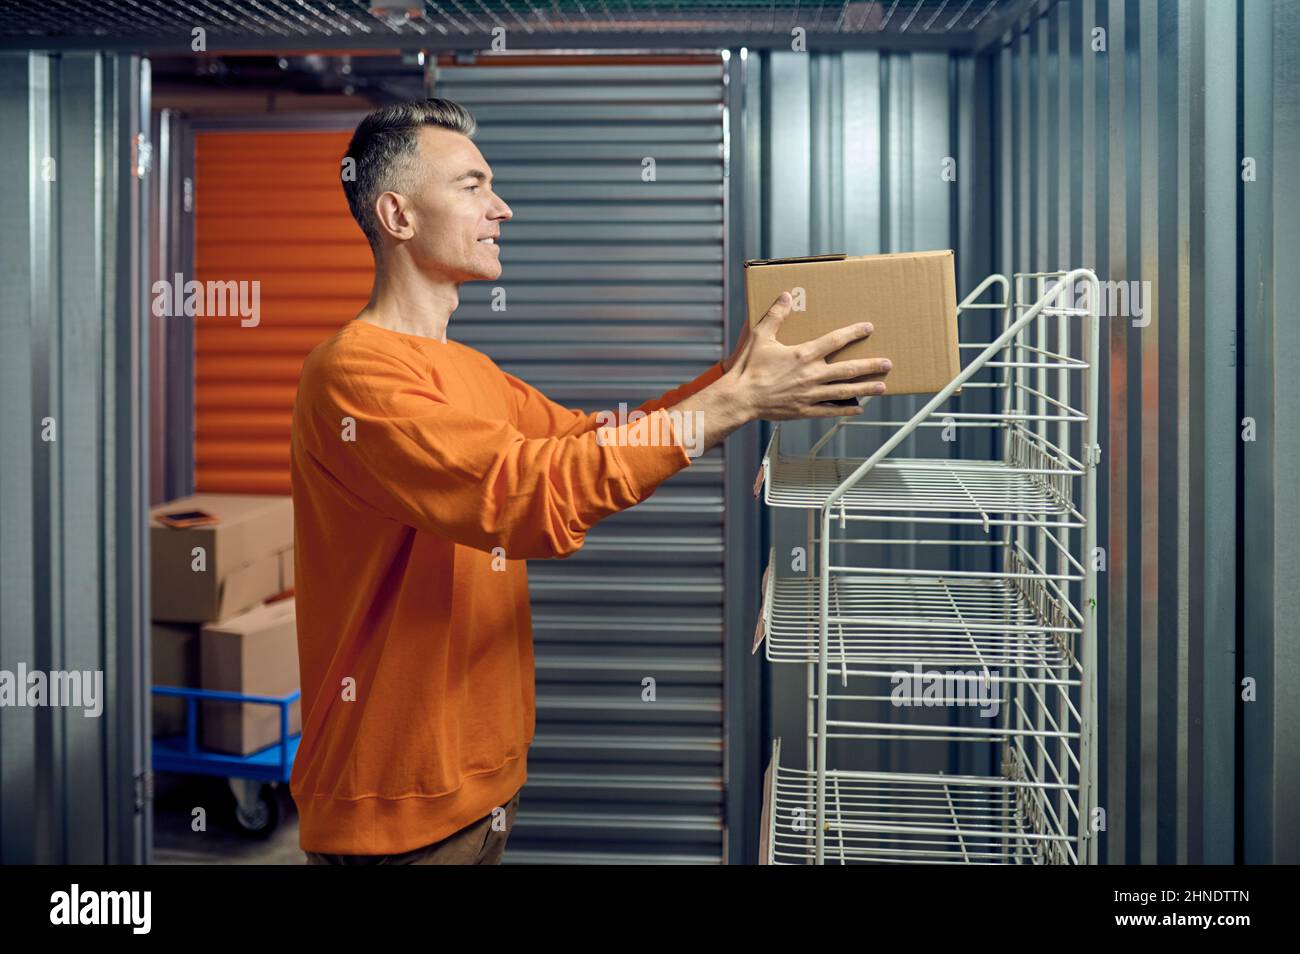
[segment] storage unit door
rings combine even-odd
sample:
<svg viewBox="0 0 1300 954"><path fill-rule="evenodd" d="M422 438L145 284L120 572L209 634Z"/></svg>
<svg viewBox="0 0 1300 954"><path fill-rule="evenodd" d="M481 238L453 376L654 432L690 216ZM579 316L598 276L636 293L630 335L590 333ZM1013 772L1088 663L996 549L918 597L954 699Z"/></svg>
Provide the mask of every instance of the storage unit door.
<svg viewBox="0 0 1300 954"><path fill-rule="evenodd" d="M723 73L720 59L654 65L448 66L437 71L434 94L465 103L479 119L478 145L496 175L495 188L515 212L502 231L502 280L464 285L452 333L561 403L590 410L630 408L697 375L722 356L724 319ZM564 561L534 561L529 565L537 662L537 727L525 790L506 859L523 862L721 862L723 849L723 458L717 448L665 483L650 500L595 527L581 552Z"/></svg>

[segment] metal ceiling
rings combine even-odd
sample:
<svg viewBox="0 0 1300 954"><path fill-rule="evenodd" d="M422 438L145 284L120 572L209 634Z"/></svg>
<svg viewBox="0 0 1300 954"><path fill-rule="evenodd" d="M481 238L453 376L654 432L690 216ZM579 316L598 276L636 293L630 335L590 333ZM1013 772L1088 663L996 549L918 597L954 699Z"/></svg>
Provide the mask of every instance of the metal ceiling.
<svg viewBox="0 0 1300 954"><path fill-rule="evenodd" d="M189 49L195 27L206 31L206 53L237 49L368 48L488 49L495 32L511 49L538 49L572 45L608 47L610 43L684 47L726 45L789 46L794 29L803 28L808 47L888 47L900 49L977 49L994 41L1024 17L1053 4L1056 0L848 0L844 2L753 0L371 0L0 0L0 47Z"/></svg>

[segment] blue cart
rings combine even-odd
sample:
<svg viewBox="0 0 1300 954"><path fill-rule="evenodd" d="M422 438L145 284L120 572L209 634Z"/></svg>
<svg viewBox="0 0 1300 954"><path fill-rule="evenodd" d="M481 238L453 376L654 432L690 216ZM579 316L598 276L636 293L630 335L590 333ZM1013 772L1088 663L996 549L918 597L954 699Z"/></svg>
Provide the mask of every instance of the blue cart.
<svg viewBox="0 0 1300 954"><path fill-rule="evenodd" d="M235 817L240 827L252 836L267 837L274 831L281 818L275 786L288 783L301 734L289 735L289 708L301 696L298 690L282 697L259 696L230 692L154 685L153 695L184 698L186 703L185 734L153 738L152 766L155 772L220 776L227 778L236 801ZM280 737L278 742L247 756L232 755L201 748L198 743L197 713L199 701L279 706Z"/></svg>

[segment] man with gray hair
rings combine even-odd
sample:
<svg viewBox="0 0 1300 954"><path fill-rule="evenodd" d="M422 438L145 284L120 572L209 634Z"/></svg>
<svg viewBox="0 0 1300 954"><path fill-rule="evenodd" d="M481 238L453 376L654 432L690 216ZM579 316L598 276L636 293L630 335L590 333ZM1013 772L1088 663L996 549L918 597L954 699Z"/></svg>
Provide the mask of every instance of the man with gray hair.
<svg viewBox="0 0 1300 954"><path fill-rule="evenodd" d="M535 725L534 666L525 560L566 557L580 548L594 523L647 499L661 482L692 463L682 439L688 420L704 451L750 420L843 416L860 410L831 403L883 391L884 358L828 364L825 357L871 330L855 325L796 348L778 344L775 334L791 308L785 293L728 357L686 384L642 405L615 427L603 415L565 408L446 333L463 283L501 277L500 240L513 211L494 191L492 170L472 140L476 123L462 105L433 99L379 109L359 123L343 163L343 191L375 257L372 297L356 318L312 351L303 366L293 418L291 455L303 729L290 786L301 816L300 845L313 863L491 863L500 860L515 814Z"/></svg>

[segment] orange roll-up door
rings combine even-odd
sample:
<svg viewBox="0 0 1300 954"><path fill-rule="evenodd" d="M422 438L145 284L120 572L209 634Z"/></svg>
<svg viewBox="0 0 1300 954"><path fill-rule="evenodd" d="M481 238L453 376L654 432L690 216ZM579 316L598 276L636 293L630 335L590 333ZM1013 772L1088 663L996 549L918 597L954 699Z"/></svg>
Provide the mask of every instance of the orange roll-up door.
<svg viewBox="0 0 1300 954"><path fill-rule="evenodd" d="M257 325L243 327L239 315L195 317L195 484L199 492L288 494L290 422L299 373L307 352L358 313L369 297L373 263L364 237L350 215L339 179L340 166L351 132L213 132L196 135L195 183L196 215L195 277L199 282L260 281Z"/></svg>

